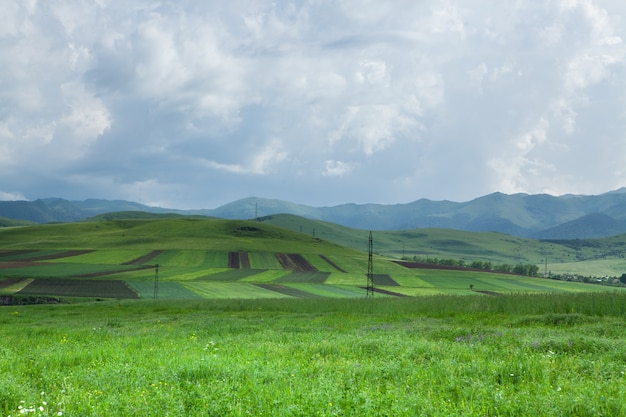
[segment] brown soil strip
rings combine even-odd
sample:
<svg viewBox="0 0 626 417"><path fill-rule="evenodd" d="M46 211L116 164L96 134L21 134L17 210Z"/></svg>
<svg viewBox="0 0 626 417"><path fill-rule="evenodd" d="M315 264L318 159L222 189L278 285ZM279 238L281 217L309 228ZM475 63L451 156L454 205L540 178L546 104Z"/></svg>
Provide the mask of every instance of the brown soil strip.
<svg viewBox="0 0 626 417"><path fill-rule="evenodd" d="M282 294L294 297L301 298L319 298L320 296L310 293L289 287L277 284L270 284L258 283L260 284L255 284L256 286Z"/></svg>
<svg viewBox="0 0 626 417"><path fill-rule="evenodd" d="M251 268L250 263L249 256L247 252L243 252L241 253L240 254L241 268L245 269L249 269Z"/></svg>
<svg viewBox="0 0 626 417"><path fill-rule="evenodd" d="M280 254L279 253L275 254L275 256L278 261L283 269L289 270L294 268L294 266L292 265L288 256L284 254Z"/></svg>
<svg viewBox="0 0 626 417"><path fill-rule="evenodd" d="M0 257L9 257L22 255L30 253L37 252L37 250L0 250Z"/></svg>
<svg viewBox="0 0 626 417"><path fill-rule="evenodd" d="M322 259L334 268L339 271L345 273L347 272L336 264L334 262L324 255L319 255L321 259Z"/></svg>
<svg viewBox="0 0 626 417"><path fill-rule="evenodd" d="M99 277L119 273L135 271L143 270L148 269L152 269L155 267L152 265L146 265L133 268L121 270L116 270L102 271L82 274L72 275L72 277L89 278Z"/></svg>
<svg viewBox="0 0 626 417"><path fill-rule="evenodd" d="M164 250L153 250L153 251L147 254L137 258L128 262L123 263L122 265L130 265L143 264L148 262L164 252Z"/></svg>
<svg viewBox="0 0 626 417"><path fill-rule="evenodd" d="M276 257L283 269L304 272L314 272L318 270L306 260L302 255L296 254L275 254Z"/></svg>
<svg viewBox="0 0 626 417"><path fill-rule="evenodd" d="M373 290L374 292L392 296L399 297L408 297L407 295L399 293L386 290L378 288L374 288ZM364 287L361 287L361 288L366 290L368 288Z"/></svg>
<svg viewBox="0 0 626 417"><path fill-rule="evenodd" d="M240 266L240 257L238 252L229 252L228 255L228 268L238 269Z"/></svg>

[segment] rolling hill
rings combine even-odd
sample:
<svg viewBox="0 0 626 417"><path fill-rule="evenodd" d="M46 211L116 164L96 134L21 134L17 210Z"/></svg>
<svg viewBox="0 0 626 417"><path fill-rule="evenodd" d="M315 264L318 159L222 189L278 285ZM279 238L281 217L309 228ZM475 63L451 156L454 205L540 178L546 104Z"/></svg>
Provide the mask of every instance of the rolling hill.
<svg viewBox="0 0 626 417"><path fill-rule="evenodd" d="M369 232L293 215L266 216L255 221L213 219L131 211L101 215L88 221L4 228L0 230L0 294L15 294L32 297L49 296L124 298L150 298L157 293L166 298L196 299L200 298L363 297L369 255L364 250ZM577 242L578 247L569 241L548 243L491 232L468 232L445 229L422 229L416 230L375 232L374 278L375 290L382 296L411 296L435 294L484 294L517 292L606 291L611 288L479 270L453 270L414 263L406 264L396 262L403 252L409 258L413 255L486 260L493 262L519 263L546 255L553 259L567 259L601 250L609 244L605 240ZM616 246L624 243L622 239L606 239Z"/></svg>
<svg viewBox="0 0 626 417"><path fill-rule="evenodd" d="M135 202L100 200L70 201L54 198L32 201L0 201L0 216L42 223L75 221L110 212L129 211L141 211L155 213L171 213L208 216L230 219L250 219L277 214L292 214L306 218L334 223L353 228L367 230L404 230L420 228L440 228L481 232L497 232L522 237L531 237L545 239L597 238L626 233L626 187L615 191L595 196L575 195L561 196L493 193L467 202L437 201L422 199L410 203L389 205L373 204L346 204L329 207L313 207L280 200L252 197L236 201L214 209L190 210L180 210L146 206Z"/></svg>
<svg viewBox="0 0 626 417"><path fill-rule="evenodd" d="M472 232L448 229L426 228L422 229L374 231L374 252L390 257L411 259L416 258L445 258L470 261L477 260L499 263L516 264L520 263L541 264L547 259L552 263L567 263L607 259L622 259L626 248L626 234L606 238L588 239L562 239L542 240L518 237L496 232ZM267 223L308 234L348 247L365 251L368 234L366 230L352 228L328 222L314 220L292 215L279 214L259 218L260 222Z"/></svg>

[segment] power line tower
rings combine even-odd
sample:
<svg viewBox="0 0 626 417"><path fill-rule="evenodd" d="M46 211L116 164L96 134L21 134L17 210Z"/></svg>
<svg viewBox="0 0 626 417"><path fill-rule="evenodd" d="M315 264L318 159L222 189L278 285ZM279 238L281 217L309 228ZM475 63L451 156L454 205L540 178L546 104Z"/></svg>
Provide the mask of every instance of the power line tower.
<svg viewBox="0 0 626 417"><path fill-rule="evenodd" d="M369 234L368 249L368 264L367 279L366 296L371 298L374 294L374 286L373 279L374 281L373 266L373 240L372 233L370 230Z"/></svg>

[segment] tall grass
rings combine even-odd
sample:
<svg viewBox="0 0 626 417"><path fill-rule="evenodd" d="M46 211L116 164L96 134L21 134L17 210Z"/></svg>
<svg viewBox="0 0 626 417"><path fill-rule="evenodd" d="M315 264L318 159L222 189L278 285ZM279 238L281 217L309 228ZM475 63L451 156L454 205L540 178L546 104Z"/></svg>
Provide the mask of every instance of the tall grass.
<svg viewBox="0 0 626 417"><path fill-rule="evenodd" d="M292 299L254 299L214 300L201 305L205 310L225 312L256 311L260 310L304 314L324 312L329 313L370 314L383 315L417 315L437 318L464 315L492 315L496 314L513 315L540 314L559 314L578 313L588 315L621 317L626 314L626 292L603 292L599 293L539 293L533 294L523 293L500 296L467 296L439 295L410 298L392 298L382 297L351 299L314 299L310 300Z"/></svg>
<svg viewBox="0 0 626 417"><path fill-rule="evenodd" d="M112 302L0 307L0 374L0 416L19 415L21 406L41 415L89 416L115 415L120 416L265 416L517 416L521 415L610 416L626 415L625 371L624 294L584 294L518 295L494 297L457 297L445 296L404 299L209 300Z"/></svg>

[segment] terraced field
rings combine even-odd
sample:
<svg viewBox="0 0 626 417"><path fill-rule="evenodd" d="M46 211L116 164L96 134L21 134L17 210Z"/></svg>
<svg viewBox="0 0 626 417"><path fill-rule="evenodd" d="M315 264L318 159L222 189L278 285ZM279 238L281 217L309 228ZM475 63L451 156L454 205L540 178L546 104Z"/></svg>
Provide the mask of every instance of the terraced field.
<svg viewBox="0 0 626 417"><path fill-rule="evenodd" d="M0 290L0 294L109 298L164 298L181 299L204 298L256 298L365 297L367 254L274 226L249 222L184 220L109 222L96 225L75 224L39 226L39 234L27 226L22 234L0 230ZM374 281L378 297L441 294L489 295L518 292L552 292L615 291L615 288L579 283L571 283L487 272L408 268L382 256L374 256ZM82 243L83 238L69 239L76 231L91 235L92 244ZM108 242L103 247L96 242ZM111 234L119 234L116 241ZM148 240L154 246L146 246Z"/></svg>
<svg viewBox="0 0 626 417"><path fill-rule="evenodd" d="M177 299L210 298L365 297L366 272L359 269L365 264L362 258L327 255L308 255L189 250L121 250L55 251L42 250L25 252L0 252L0 294L114 298L154 298L155 261L159 264L157 297ZM375 273L374 280L378 296L415 296L437 294L493 295L499 293L605 291L614 289L588 284L572 283L486 272L404 268L381 257L374 264L387 273Z"/></svg>

